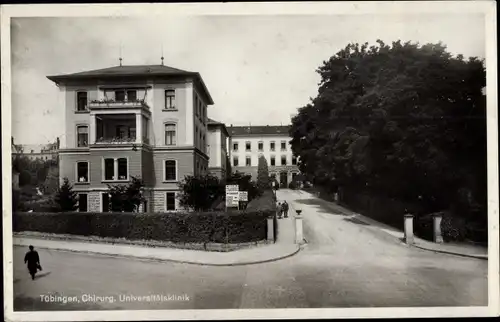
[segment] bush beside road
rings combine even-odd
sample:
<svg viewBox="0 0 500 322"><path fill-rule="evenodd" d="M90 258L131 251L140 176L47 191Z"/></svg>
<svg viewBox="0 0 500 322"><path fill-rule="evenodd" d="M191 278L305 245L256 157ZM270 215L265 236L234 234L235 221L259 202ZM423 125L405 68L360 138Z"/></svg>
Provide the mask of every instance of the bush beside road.
<svg viewBox="0 0 500 322"><path fill-rule="evenodd" d="M50 233L119 238L124 238L132 240L149 240L168 241L180 243L241 243L265 240L267 236L267 217L274 215L274 210L265 210L263 211L250 211L234 213L212 212L177 213L150 213L146 214L134 213L83 213L77 212L55 213L26 213L18 212L14 213L15 223L13 228L15 232L30 231Z"/></svg>

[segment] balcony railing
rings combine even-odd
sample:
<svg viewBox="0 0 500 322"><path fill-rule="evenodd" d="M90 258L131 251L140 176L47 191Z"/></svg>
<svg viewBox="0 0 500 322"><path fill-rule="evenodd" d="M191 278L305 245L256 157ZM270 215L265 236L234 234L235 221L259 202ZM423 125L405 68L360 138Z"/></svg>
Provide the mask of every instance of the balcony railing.
<svg viewBox="0 0 500 322"><path fill-rule="evenodd" d="M131 100L117 101L109 99L104 99L102 100L93 100L89 102L88 107L89 109L98 108L131 108L144 107L149 109L149 107L146 102L145 100Z"/></svg>
<svg viewBox="0 0 500 322"><path fill-rule="evenodd" d="M134 143L136 142L136 138L134 137L119 137L105 138L101 137L101 138L96 139L96 144L121 144Z"/></svg>

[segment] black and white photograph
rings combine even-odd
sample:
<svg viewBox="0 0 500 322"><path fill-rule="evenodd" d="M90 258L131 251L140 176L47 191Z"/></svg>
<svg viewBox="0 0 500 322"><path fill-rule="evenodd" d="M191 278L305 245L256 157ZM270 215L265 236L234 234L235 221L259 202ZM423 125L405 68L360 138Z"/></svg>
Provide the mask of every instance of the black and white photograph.
<svg viewBox="0 0 500 322"><path fill-rule="evenodd" d="M17 321L296 318L494 316L499 314L497 69L496 10L494 1L410 2L302 2L281 3L2 5L2 118L4 301L7 321Z"/></svg>

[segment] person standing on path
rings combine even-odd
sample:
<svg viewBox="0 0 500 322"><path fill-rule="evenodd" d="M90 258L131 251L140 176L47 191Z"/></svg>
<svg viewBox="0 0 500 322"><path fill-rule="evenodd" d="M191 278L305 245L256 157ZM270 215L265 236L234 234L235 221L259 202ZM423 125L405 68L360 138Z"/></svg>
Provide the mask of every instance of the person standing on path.
<svg viewBox="0 0 500 322"><path fill-rule="evenodd" d="M284 216L284 218L288 218L288 214L289 206L287 202L285 200L282 205L283 212Z"/></svg>
<svg viewBox="0 0 500 322"><path fill-rule="evenodd" d="M33 281L35 279L35 275L38 269L42 270L40 263L40 259L37 251L35 251L33 246L31 244L29 247L30 251L26 253L24 260L25 264L27 263L27 266Z"/></svg>
<svg viewBox="0 0 500 322"><path fill-rule="evenodd" d="M277 209L276 207L277 214L277 218L280 219L281 219L282 213L282 206L280 202L278 200L277 205Z"/></svg>

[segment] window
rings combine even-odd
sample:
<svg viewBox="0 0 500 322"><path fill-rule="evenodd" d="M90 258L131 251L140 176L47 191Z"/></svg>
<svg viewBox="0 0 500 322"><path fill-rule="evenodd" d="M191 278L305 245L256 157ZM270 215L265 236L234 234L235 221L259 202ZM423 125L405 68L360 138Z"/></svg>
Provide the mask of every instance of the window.
<svg viewBox="0 0 500 322"><path fill-rule="evenodd" d="M127 158L116 158L118 159L110 158L106 158L104 161L104 180L128 180L128 162Z"/></svg>
<svg viewBox="0 0 500 322"><path fill-rule="evenodd" d="M238 157L233 157L233 166L238 166L239 165L239 161Z"/></svg>
<svg viewBox="0 0 500 322"><path fill-rule="evenodd" d="M88 205L87 194L81 193L78 196L78 206L79 212L87 212L88 210Z"/></svg>
<svg viewBox="0 0 500 322"><path fill-rule="evenodd" d="M233 143L233 151L238 151L238 147L239 147L238 143Z"/></svg>
<svg viewBox="0 0 500 322"><path fill-rule="evenodd" d="M85 161L83 162L77 162L77 182L81 183L85 183L89 182L89 163Z"/></svg>
<svg viewBox="0 0 500 322"><path fill-rule="evenodd" d="M286 141L281 141L281 149L282 151L286 151Z"/></svg>
<svg viewBox="0 0 500 322"><path fill-rule="evenodd" d="M78 126L77 129L77 146L80 147L87 147L88 145L88 126Z"/></svg>
<svg viewBox="0 0 500 322"><path fill-rule="evenodd" d="M126 158L120 158L117 160L118 166L118 179L121 180L127 180L128 176L128 163Z"/></svg>
<svg viewBox="0 0 500 322"><path fill-rule="evenodd" d="M125 91L121 90L117 91L115 91L115 101L120 102L126 101L125 100Z"/></svg>
<svg viewBox="0 0 500 322"><path fill-rule="evenodd" d="M165 109L175 109L175 90L166 90L165 93Z"/></svg>
<svg viewBox="0 0 500 322"><path fill-rule="evenodd" d="M263 151L263 142L258 142L258 151L261 151L259 152Z"/></svg>
<svg viewBox="0 0 500 322"><path fill-rule="evenodd" d="M198 96L195 95L194 100L194 111L196 116L198 116Z"/></svg>
<svg viewBox="0 0 500 322"><path fill-rule="evenodd" d="M165 124L165 145L169 146L176 145L176 125L174 124Z"/></svg>
<svg viewBox="0 0 500 322"><path fill-rule="evenodd" d="M143 212L146 213L148 212L148 203L149 202L145 201L143 203Z"/></svg>
<svg viewBox="0 0 500 322"><path fill-rule="evenodd" d="M165 181L176 181L177 179L177 168L176 161L174 160L166 160L165 163Z"/></svg>
<svg viewBox="0 0 500 322"><path fill-rule="evenodd" d="M127 93L127 101L136 101L137 99L137 91L135 90L128 90Z"/></svg>
<svg viewBox="0 0 500 322"><path fill-rule="evenodd" d="M106 192L104 192L101 194L102 198L102 212L109 212L110 210L110 197L108 193Z"/></svg>
<svg viewBox="0 0 500 322"><path fill-rule="evenodd" d="M104 162L105 162L104 167L104 179L107 180L114 180L114 159L105 159Z"/></svg>
<svg viewBox="0 0 500 322"><path fill-rule="evenodd" d="M251 157L246 157L246 166L251 166Z"/></svg>
<svg viewBox="0 0 500 322"><path fill-rule="evenodd" d="M271 151L275 151L275 142L270 142L270 149Z"/></svg>
<svg viewBox="0 0 500 322"><path fill-rule="evenodd" d="M87 97L87 92L77 92L77 111L87 111L88 98Z"/></svg>
<svg viewBox="0 0 500 322"><path fill-rule="evenodd" d="M251 151L251 142L247 141L245 144L246 150L247 151Z"/></svg>
<svg viewBox="0 0 500 322"><path fill-rule="evenodd" d="M286 165L287 164L287 160L286 156L281 156L281 165Z"/></svg>
<svg viewBox="0 0 500 322"><path fill-rule="evenodd" d="M176 210L175 203L175 192L167 192L166 195L166 210L169 211L174 211Z"/></svg>
<svg viewBox="0 0 500 322"><path fill-rule="evenodd" d="M276 165L275 158L274 156L271 156L270 161L271 166L275 166Z"/></svg>
<svg viewBox="0 0 500 322"><path fill-rule="evenodd" d="M292 156L292 165L296 165L297 164L297 160L296 156Z"/></svg>

